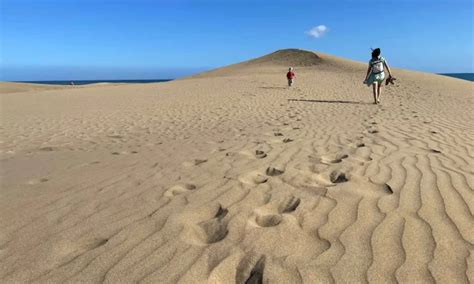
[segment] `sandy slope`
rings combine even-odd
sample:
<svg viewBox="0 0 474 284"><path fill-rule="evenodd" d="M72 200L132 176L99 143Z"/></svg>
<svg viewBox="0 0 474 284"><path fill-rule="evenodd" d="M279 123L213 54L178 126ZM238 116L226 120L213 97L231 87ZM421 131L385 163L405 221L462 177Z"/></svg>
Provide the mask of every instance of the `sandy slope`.
<svg viewBox="0 0 474 284"><path fill-rule="evenodd" d="M34 281L49 282L243 283L248 280L269 283L373 283L474 282L473 158L474 154L473 86L471 82L416 72L395 70L399 84L385 88L381 106L372 105L370 89L362 85L366 65L323 55L317 57L301 51L285 51L257 61L241 64L192 78L159 84L108 86L0 94L2 130L0 221L0 282L7 283ZM288 90L284 77L287 65L298 65L296 86Z"/></svg>

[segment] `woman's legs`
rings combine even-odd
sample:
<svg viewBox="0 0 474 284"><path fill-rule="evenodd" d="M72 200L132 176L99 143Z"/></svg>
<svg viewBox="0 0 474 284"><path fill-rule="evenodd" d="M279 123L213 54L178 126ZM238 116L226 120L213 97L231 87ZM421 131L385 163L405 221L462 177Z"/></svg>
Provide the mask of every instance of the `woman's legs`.
<svg viewBox="0 0 474 284"><path fill-rule="evenodd" d="M382 82L378 84L377 91L377 103L380 103L380 97L382 89Z"/></svg>
<svg viewBox="0 0 474 284"><path fill-rule="evenodd" d="M373 89L374 103L375 104L377 104L378 96L377 94L378 86L377 82L376 82L372 84Z"/></svg>

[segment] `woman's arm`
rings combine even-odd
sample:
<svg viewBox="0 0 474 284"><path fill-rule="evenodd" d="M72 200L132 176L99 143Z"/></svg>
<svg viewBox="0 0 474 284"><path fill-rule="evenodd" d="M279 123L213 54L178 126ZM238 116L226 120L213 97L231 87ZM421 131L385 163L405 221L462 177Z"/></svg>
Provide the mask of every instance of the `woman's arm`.
<svg viewBox="0 0 474 284"><path fill-rule="evenodd" d="M371 65L369 63L368 68L365 80L363 81L367 81L372 68L371 69Z"/></svg>
<svg viewBox="0 0 474 284"><path fill-rule="evenodd" d="M384 64L387 69L389 75L391 78L391 71L386 61L384 59Z"/></svg>

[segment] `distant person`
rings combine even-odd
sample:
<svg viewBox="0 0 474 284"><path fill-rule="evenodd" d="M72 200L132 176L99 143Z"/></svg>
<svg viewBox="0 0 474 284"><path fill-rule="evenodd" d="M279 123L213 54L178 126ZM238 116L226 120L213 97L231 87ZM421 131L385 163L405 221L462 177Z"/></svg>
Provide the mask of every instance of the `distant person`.
<svg viewBox="0 0 474 284"><path fill-rule="evenodd" d="M72 86L74 86L75 85L73 81L71 81L70 84Z"/></svg>
<svg viewBox="0 0 474 284"><path fill-rule="evenodd" d="M294 74L293 69L294 68L290 67L288 72L286 76L288 80L288 86L291 87L294 82L294 80L296 77L295 72Z"/></svg>
<svg viewBox="0 0 474 284"><path fill-rule="evenodd" d="M381 56L381 52L380 48L375 48L377 49L372 50L372 57L369 63L367 72L366 77L363 83L368 85L368 86L372 85L373 88L374 104L380 104L380 99L382 84L385 78L384 68L386 68L389 76L387 80L393 84L394 79L391 75L390 69L384 57Z"/></svg>

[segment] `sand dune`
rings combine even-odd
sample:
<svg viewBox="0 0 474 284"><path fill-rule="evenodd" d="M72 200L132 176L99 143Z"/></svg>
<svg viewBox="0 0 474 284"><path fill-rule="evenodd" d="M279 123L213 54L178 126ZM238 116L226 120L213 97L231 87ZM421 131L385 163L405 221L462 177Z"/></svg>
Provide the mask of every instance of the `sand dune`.
<svg viewBox="0 0 474 284"><path fill-rule="evenodd" d="M106 86L28 91L1 94L2 145L1 149L0 248L0 280L4 283L31 282L252 283L426 283L474 283L474 197L473 160L474 156L473 83L431 74L394 69L398 84L384 89L381 105L372 105L371 90L362 84L367 65L322 54L295 50L283 50L262 58L180 80L156 84ZM294 88L286 88L285 72L288 65L294 66L298 75Z"/></svg>
<svg viewBox="0 0 474 284"><path fill-rule="evenodd" d="M83 85L77 85L73 86L69 85L62 85L40 84L27 83L9 82L0 82L0 93L4 93L6 94L11 93L15 93L36 92L50 90L62 90L67 91L67 89L73 89L94 87L101 86L113 86L122 85L125 83L114 83L116 82L110 83L106 82L100 83L95 83Z"/></svg>
<svg viewBox="0 0 474 284"><path fill-rule="evenodd" d="M23 92L36 91L53 90L62 89L70 87L71 86L63 85L65 86L59 85L37 84L27 83L5 82L0 82L0 93L10 93Z"/></svg>

